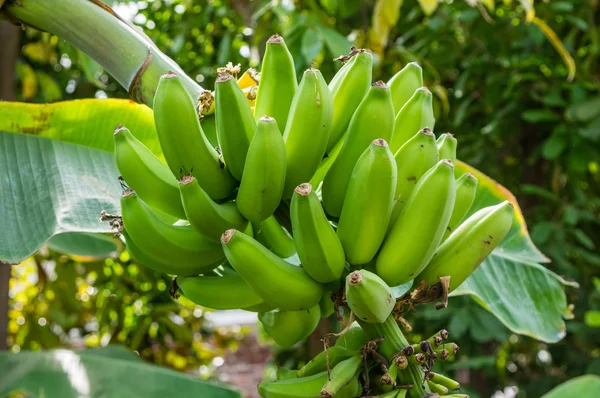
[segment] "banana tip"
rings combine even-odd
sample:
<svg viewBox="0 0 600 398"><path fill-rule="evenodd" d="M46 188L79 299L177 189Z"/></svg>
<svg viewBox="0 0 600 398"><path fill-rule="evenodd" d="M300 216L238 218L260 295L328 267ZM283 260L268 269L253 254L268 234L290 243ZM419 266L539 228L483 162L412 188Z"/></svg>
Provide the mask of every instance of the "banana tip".
<svg viewBox="0 0 600 398"><path fill-rule="evenodd" d="M185 175L180 179L179 183L185 185L192 183L195 179L195 177L191 175Z"/></svg>
<svg viewBox="0 0 600 398"><path fill-rule="evenodd" d="M123 190L122 195L123 197L127 197L133 195L137 194L136 193L133 189L129 188L127 188Z"/></svg>
<svg viewBox="0 0 600 398"><path fill-rule="evenodd" d="M426 87L422 87L418 89L417 90L417 91L422 92L423 92L428 95L432 95L431 91Z"/></svg>
<svg viewBox="0 0 600 398"><path fill-rule="evenodd" d="M168 71L162 75L161 78L175 78L178 76L172 71Z"/></svg>
<svg viewBox="0 0 600 398"><path fill-rule="evenodd" d="M388 147L388 144L384 139L380 138L372 141L372 144L378 146L384 147Z"/></svg>
<svg viewBox="0 0 600 398"><path fill-rule="evenodd" d="M454 166L451 159L444 159L440 161L442 162L442 163L447 166L453 168Z"/></svg>
<svg viewBox="0 0 600 398"><path fill-rule="evenodd" d="M322 389L319 396L322 398L333 398L333 396L330 392L326 391L328 390Z"/></svg>
<svg viewBox="0 0 600 398"><path fill-rule="evenodd" d="M420 65L416 62L411 62L408 64L419 69L422 69Z"/></svg>
<svg viewBox="0 0 600 398"><path fill-rule="evenodd" d="M303 183L299 185L294 189L294 192L302 196L307 196L311 193L313 188L311 184L309 183Z"/></svg>
<svg viewBox="0 0 600 398"><path fill-rule="evenodd" d="M235 230L237 229L228 229L230 230L226 230L221 236L221 242L226 245L228 244L230 240L237 231Z"/></svg>
<svg viewBox="0 0 600 398"><path fill-rule="evenodd" d="M381 80L379 80L372 84L373 88L374 87L385 89L388 88L387 84Z"/></svg>
<svg viewBox="0 0 600 398"><path fill-rule="evenodd" d="M270 122L274 120L275 119L267 115L263 115L265 116L261 117L260 121Z"/></svg>
<svg viewBox="0 0 600 398"><path fill-rule="evenodd" d="M278 34L274 34L267 40L267 44L282 43L284 42L284 39Z"/></svg>
<svg viewBox="0 0 600 398"><path fill-rule="evenodd" d="M426 127L425 127L419 131L419 133L425 135L429 136L433 136L433 133L430 128Z"/></svg>
<svg viewBox="0 0 600 398"><path fill-rule="evenodd" d="M361 271L354 271L348 275L348 284L351 286L359 285L362 281L363 278L361 273L359 272Z"/></svg>
<svg viewBox="0 0 600 398"><path fill-rule="evenodd" d="M233 77L230 73L225 71L226 72L223 72L219 73L215 82L216 83L223 83L232 79L233 79Z"/></svg>
<svg viewBox="0 0 600 398"><path fill-rule="evenodd" d="M114 135L118 135L121 131L127 130L128 129L124 126L120 124L118 124L115 129L114 131Z"/></svg>

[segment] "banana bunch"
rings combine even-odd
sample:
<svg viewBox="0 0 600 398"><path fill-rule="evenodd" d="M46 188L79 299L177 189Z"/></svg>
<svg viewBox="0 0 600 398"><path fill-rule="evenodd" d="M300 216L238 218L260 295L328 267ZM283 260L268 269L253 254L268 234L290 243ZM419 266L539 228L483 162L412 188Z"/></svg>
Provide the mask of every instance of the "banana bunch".
<svg viewBox="0 0 600 398"><path fill-rule="evenodd" d="M282 37L275 35L268 40L260 73L250 69L237 80L223 67L215 83L214 103L202 107L214 108L216 133L207 138L214 127L197 113L198 98L192 98L176 74L169 72L160 78L154 101L154 120L164 159L159 159L125 127L119 126L114 133L115 154L123 185L121 234L132 257L151 269L174 276L172 293L209 308L254 310L267 333L282 347L292 347L313 332L320 320L345 307L358 320L332 346L299 369L273 381L264 381L258 388L263 397L354 397L364 394L392 397L417 396L420 392L400 387L414 382L427 356L437 356L435 350L384 358L370 355L366 348L374 330L391 321L396 303L392 288L415 279L415 285L424 280L430 287L450 277L449 290L457 288L508 234L515 217L511 202L471 210L477 199L477 179L471 174L455 175L457 139L450 134L441 134L436 141L431 91L424 87L421 67L411 62L387 82L372 82L373 56L366 50L352 48L350 54L339 58L343 64L329 84L318 69L306 69L298 83L293 59ZM447 394L451 383L439 374L418 384L428 392ZM441 350L440 356L451 357L449 350Z"/></svg>

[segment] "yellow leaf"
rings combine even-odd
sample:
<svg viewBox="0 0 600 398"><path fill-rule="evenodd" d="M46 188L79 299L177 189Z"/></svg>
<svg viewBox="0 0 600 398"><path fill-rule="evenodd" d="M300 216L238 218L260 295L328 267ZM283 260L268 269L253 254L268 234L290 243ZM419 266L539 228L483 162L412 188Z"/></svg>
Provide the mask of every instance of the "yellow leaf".
<svg viewBox="0 0 600 398"><path fill-rule="evenodd" d="M543 21L536 17L533 17L532 22L539 27L548 39L552 44L563 60L566 65L568 69L568 80L570 81L574 78L576 71L576 65L574 60L570 54L566 49L554 31Z"/></svg>
<svg viewBox="0 0 600 398"><path fill-rule="evenodd" d="M369 32L369 47L376 53L381 55L387 44L390 30L397 23L400 13L400 7L402 6L403 0L377 0L373 11L371 28Z"/></svg>
<svg viewBox="0 0 600 398"><path fill-rule="evenodd" d="M33 98L37 93L38 86L38 82L36 74L32 67L28 64L24 63L19 63L17 66L17 72L21 81L22 87L22 95L25 100L29 100Z"/></svg>
<svg viewBox="0 0 600 398"><path fill-rule="evenodd" d="M535 11L533 3L534 3L534 0L520 0L522 6L526 13L526 22L528 23L532 22L535 16Z"/></svg>
<svg viewBox="0 0 600 398"><path fill-rule="evenodd" d="M438 0L419 0L419 3L424 13L428 16L430 15L437 9L438 5Z"/></svg>
<svg viewBox="0 0 600 398"><path fill-rule="evenodd" d="M481 3L486 6L489 10L494 10L495 8L495 1L493 0L479 0L480 2Z"/></svg>

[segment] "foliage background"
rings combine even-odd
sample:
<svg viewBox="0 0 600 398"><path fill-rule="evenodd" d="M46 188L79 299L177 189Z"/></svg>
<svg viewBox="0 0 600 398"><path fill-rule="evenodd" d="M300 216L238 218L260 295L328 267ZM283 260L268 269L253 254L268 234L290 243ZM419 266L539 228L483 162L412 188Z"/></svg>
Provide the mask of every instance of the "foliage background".
<svg viewBox="0 0 600 398"><path fill-rule="evenodd" d="M465 360L450 366L467 390L483 397L503 392L501 396L540 396L562 381L586 373L600 373L600 257L596 252L600 241L600 75L598 70L600 45L598 0L544 1L535 3L536 16L549 24L574 60L578 73L569 81L569 70L549 40L535 24L526 23L529 1L466 1L442 2L429 16L422 11L433 2L401 1L318 0L304 1L156 1L114 2L118 12L140 27L193 78L205 87L211 89L217 67L229 61L255 67L269 35L277 31L285 37L300 71L341 54L349 42L376 49L379 55L374 78L387 80L407 62L417 61L424 67L426 84L436 94L437 132L450 131L460 140L459 157L501 182L516 195L524 211L534 243L553 260L550 269L581 284L580 290L568 290L569 302L574 303L575 320L567 322L567 338L551 347L524 337L515 336L469 298L452 299L452 312L423 311L409 320L424 337L446 326ZM141 352L143 358L183 370L209 364L222 348L239 337L208 330L190 307L173 305L162 286L168 282L129 263L128 257L85 263L50 252L44 258L38 256L13 272L17 282L26 266L39 276L28 292L13 296L10 330L13 348L45 348L75 344L67 331L77 329L84 345L98 345L104 334ZM127 97L127 93L88 57L52 35L27 29L21 35L21 54L17 62L18 100L37 102L94 97ZM124 289L118 306L126 308L124 320L98 307L103 290ZM72 286L59 286L50 278L38 279L48 260L55 263L57 272L71 272ZM280 352L277 359L289 363L306 359L306 351ZM144 336L138 338L131 332L143 323L149 323ZM186 328L169 327L175 315L185 320ZM42 316L63 329L50 329L39 323ZM206 346L206 336L212 334L217 348ZM88 330L88 322L97 321L97 329ZM331 77L335 70L324 69L324 76ZM104 274L121 267L122 274ZM180 340L194 344L176 344Z"/></svg>

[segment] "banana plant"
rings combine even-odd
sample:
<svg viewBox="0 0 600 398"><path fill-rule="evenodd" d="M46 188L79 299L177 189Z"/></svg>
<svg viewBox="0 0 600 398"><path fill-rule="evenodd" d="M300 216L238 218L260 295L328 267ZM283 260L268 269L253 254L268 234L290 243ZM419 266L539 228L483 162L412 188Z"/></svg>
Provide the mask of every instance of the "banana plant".
<svg viewBox="0 0 600 398"><path fill-rule="evenodd" d="M217 278L227 289L249 293L231 298L230 307L256 311L269 334L282 346L304 339L321 317L336 313L344 322L343 338L355 327L359 342L348 348L348 339L338 339L352 354L327 373L331 363L314 367L320 371L302 378L283 376L258 388L262 395L276 397L294 390L301 394L354 397L371 391L417 397L429 392L446 393L457 386L453 380L429 377L434 361L453 359L457 350L443 331L413 347L398 326L405 308L437 300L446 308L448 295L471 295L511 330L547 342L558 342L565 334L564 318L571 316L564 289L569 283L542 266L549 260L533 246L516 199L502 186L456 158L456 141L444 135L434 144L431 93L418 85L377 82L370 86L370 53L354 48L340 59L344 64L327 88L320 74L306 72L298 89L294 63L282 37L274 35L268 42L255 99L250 97L242 75L229 91L218 91L216 105L211 107L212 94L198 85L144 35L99 0L6 0L0 11L8 20L59 35L98 62L129 92L132 100L88 100L46 105L0 104L0 189L0 213L7 226L0 231L0 259L11 264L21 261L54 236L67 233L114 233L117 227L130 253L142 264L181 277L174 280L173 293L185 295L208 307L223 308L218 289L205 289L208 278ZM322 159L309 181L295 181L286 187L286 156L298 154L294 166L303 165L304 157ZM415 172L399 185L401 154L420 150L413 140L430 140L436 156L414 156ZM478 185L467 206L456 202L456 178L477 178ZM339 136L317 145L301 139L322 126ZM324 124L305 130L310 115L318 114ZM367 69L366 85L346 77ZM248 130L240 144L226 135ZM343 267L330 250L342 251L347 260ZM224 69L221 84L238 72ZM246 156L236 172L233 155ZM336 114L336 109L357 108L354 113ZM228 128L229 117L245 128ZM319 94L310 99L310 88L320 87ZM257 127L255 132L249 116L253 109ZM216 221L206 227L207 213ZM187 217L189 225L173 222ZM239 180L238 200L232 201ZM374 233L359 235L356 228ZM213 150L220 144L224 154ZM400 71L398 76L416 77Z"/></svg>

